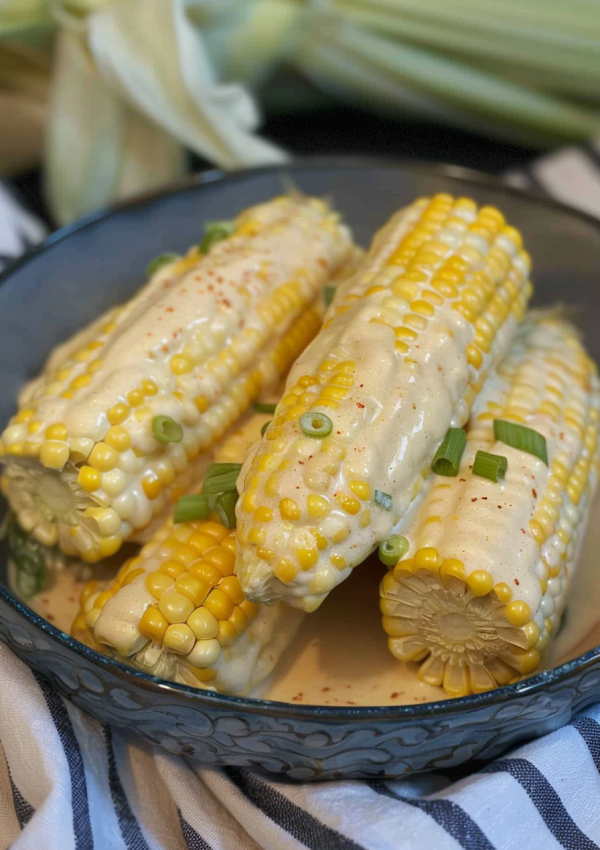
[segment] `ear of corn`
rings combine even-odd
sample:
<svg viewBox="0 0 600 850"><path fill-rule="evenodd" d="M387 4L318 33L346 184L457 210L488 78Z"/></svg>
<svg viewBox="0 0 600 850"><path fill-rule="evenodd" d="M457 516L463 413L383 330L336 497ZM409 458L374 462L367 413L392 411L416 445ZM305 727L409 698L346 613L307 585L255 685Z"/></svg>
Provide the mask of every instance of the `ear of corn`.
<svg viewBox="0 0 600 850"><path fill-rule="evenodd" d="M301 612L291 612L283 605L265 607L247 600L234 573L236 543L235 532L226 528L214 517L207 520L189 522L176 525L169 521L160 528L137 556L126 561L115 578L108 582L91 581L82 592L80 612L73 623L72 632L74 637L100 651L108 653L162 678L231 693L248 693L269 674L292 639L302 619ZM245 456L250 440L255 439L266 416L254 414L240 429L230 434L220 445L216 455L220 462L234 462Z"/></svg>
<svg viewBox="0 0 600 850"><path fill-rule="evenodd" d="M432 685L442 685L450 696L460 696L506 684L537 669L544 651L559 625L598 474L598 422L600 415L600 388L594 364L588 358L573 328L559 317L544 314L527 320L519 330L514 345L485 386L473 412L460 471L454 479L432 475L429 488L411 518L399 528L410 544L407 555L387 573L381 584L381 610L391 652L399 659L419 662L419 678ZM534 429L546 439L548 465L533 455L494 440L494 419L508 420ZM474 475L471 470L478 449L507 458L506 478L497 482Z"/></svg>
<svg viewBox="0 0 600 850"><path fill-rule="evenodd" d="M313 611L331 590L385 538L419 491L432 459L449 426L463 426L485 375L505 350L530 297L529 258L522 248L519 232L508 226L497 209L479 208L470 200L441 195L419 201L397 214L377 236L361 268L337 292L322 331L294 365L270 427L242 471L238 507L238 575L249 598L270 603L282 598L292 605ZM330 431L318 440L302 424L308 421L309 426L325 422Z"/></svg>
<svg viewBox="0 0 600 850"><path fill-rule="evenodd" d="M22 394L20 408L3 433L0 449L5 467L2 487L22 527L46 545L59 544L63 551L92 563L116 552L124 541L140 534L166 507L202 466L202 456L272 380L280 378L317 330L321 319L314 303L325 282L342 267L352 248L348 233L325 203L297 195L280 198L242 213L235 221L232 235L212 247L206 257L195 248L185 257L162 266L138 295L66 346L49 361L48 369ZM152 429L156 416L167 416L180 426L178 441L160 442Z"/></svg>

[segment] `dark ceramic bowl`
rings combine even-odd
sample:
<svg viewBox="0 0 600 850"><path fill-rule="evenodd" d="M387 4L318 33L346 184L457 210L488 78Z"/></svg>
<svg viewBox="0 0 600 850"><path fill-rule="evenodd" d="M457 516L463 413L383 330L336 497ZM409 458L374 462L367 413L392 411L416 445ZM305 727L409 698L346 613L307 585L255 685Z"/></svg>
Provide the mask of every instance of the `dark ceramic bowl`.
<svg viewBox="0 0 600 850"><path fill-rule="evenodd" d="M0 569L0 638L27 664L48 678L60 692L100 720L127 729L171 752L189 755L211 764L247 766L302 780L401 776L413 771L448 768L470 759L488 759L520 741L544 734L566 723L575 711L600 698L600 648L591 650L572 661L511 686L476 696L411 706L337 707L300 705L213 694L156 679L98 655L36 615L6 589L6 560L3 556ZM0 422L8 420L20 385L38 370L51 347L115 303L132 294L148 260L163 250L183 250L197 239L203 221L229 217L240 209L282 192L281 169L264 168L226 176L211 172L176 190L134 202L59 232L5 274L0 289ZM563 300L581 309L581 319L592 354L600 360L600 224L593 219L462 170L383 162L338 160L301 162L284 169L302 191L332 198L364 245L391 213L418 195L443 191L468 194L478 201L497 205L523 233L534 260L537 303Z"/></svg>

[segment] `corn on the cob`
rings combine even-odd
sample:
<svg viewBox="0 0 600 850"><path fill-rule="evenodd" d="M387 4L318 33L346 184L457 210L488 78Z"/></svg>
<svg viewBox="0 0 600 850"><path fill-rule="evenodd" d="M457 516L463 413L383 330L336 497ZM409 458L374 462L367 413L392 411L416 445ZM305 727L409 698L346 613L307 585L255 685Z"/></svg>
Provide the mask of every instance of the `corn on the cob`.
<svg viewBox="0 0 600 850"><path fill-rule="evenodd" d="M285 606L265 607L246 600L235 575L235 532L212 520L196 521L175 525L169 519L137 556L127 561L111 582L92 581L84 588L81 599L82 607L72 627L73 636L101 651L106 651L163 678L231 693L245 693L256 687L271 671L294 635L302 617L301 612L291 612ZM215 457L221 462L240 462L268 417L255 414L220 444Z"/></svg>
<svg viewBox="0 0 600 850"><path fill-rule="evenodd" d="M273 374L280 377L318 328L318 311L310 307L330 276L338 270L352 251L349 235L334 213L321 201L296 196L281 198L246 211L235 220L233 234L202 255L197 247L185 257L163 266L134 299L111 313L93 335L84 331L76 344L67 344L39 379L22 393L20 409L3 433L0 448L5 466L3 489L23 528L46 545L59 544L62 550L92 563L117 551L123 542L146 528L170 503L174 490L187 487L187 477L200 472L193 464L243 412ZM179 425L179 441L160 442L152 428L157 416L165 416Z"/></svg>
<svg viewBox="0 0 600 850"><path fill-rule="evenodd" d="M409 542L408 554L384 576L381 586L381 610L391 652L400 659L421 662L419 676L429 684L442 685L451 697L487 690L533 672L539 665L543 651L558 627L598 472L598 422L600 415L600 388L594 364L588 358L573 328L558 316L546 315L526 319L497 373L491 375L473 409L466 448L457 477L450 478L433 475L426 493L399 529ZM548 465L534 455L494 440L494 423L498 418L532 428L546 439ZM506 477L498 482L473 474L472 469L478 449L507 458Z"/></svg>
<svg viewBox="0 0 600 850"><path fill-rule="evenodd" d="M488 207L478 209L469 199L441 195L419 201L397 214L377 236L360 270L340 287L321 332L294 365L272 423L255 452L249 456L240 476L241 496L238 506L238 573L246 594L256 601L273 602L283 597L291 605L313 611L331 590L386 537L419 490L436 449L451 425L463 426L486 373L506 349L530 296L529 258L522 248L519 232L506 225L500 212Z"/></svg>

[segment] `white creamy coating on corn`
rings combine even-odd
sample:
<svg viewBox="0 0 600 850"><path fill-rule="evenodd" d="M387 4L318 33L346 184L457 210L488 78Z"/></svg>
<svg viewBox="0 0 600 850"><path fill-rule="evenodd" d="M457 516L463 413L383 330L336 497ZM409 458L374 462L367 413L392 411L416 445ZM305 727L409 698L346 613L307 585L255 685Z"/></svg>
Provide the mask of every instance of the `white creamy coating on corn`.
<svg viewBox="0 0 600 850"><path fill-rule="evenodd" d="M569 324L548 314L533 315L520 328L511 349L476 401L468 431L468 441L457 477L433 476L418 507L395 529L410 542L407 554L382 582L382 610L392 652L404 660L425 660L419 675L430 684L442 684L454 696L503 684L519 674L531 673L540 663L540 656L558 627L585 526L589 504L597 483L597 434L600 415L600 386L596 372ZM493 418L517 421L538 432L546 439L549 466L535 456L493 439ZM478 449L507 458L506 478L497 482L471 473Z"/></svg>
<svg viewBox="0 0 600 850"><path fill-rule="evenodd" d="M485 373L507 347L528 299L528 258L521 252L517 233L502 227L488 240L477 231L478 211L473 203L450 200L428 236L438 256L429 265L417 255L412 266L394 257L429 208L425 200L396 215L377 237L362 269L341 286L321 332L296 362L287 380L287 391L266 434L244 465L238 485L242 496L237 507L239 551L237 571L248 597L268 602L284 597L289 604L312 611L390 531L419 491L426 468L449 427L462 427ZM470 281L490 263L496 289L486 282L499 319L495 328L485 316L477 325L471 315L484 305L484 297L468 288ZM299 420L304 411L326 414L332 422L332 432L321 440L302 435ZM463 288L454 285L457 273L440 269L445 259L454 255L463 266ZM393 509L385 509L376 490L391 497Z"/></svg>
<svg viewBox="0 0 600 850"><path fill-rule="evenodd" d="M163 267L134 299L112 313L93 339L83 332L79 349L68 343L63 349L67 362L51 358L50 369L21 395L24 405L5 430L2 439L5 465L4 489L23 527L49 546L58 542L65 551L91 561L108 556L137 531L145 528L169 503L173 486L182 486L178 476L235 421L273 373L280 375L318 328L318 312L309 306L331 275L342 266L352 249L349 234L323 202L299 196L279 199L247 211L236 219L234 235L213 246L206 258L193 250L188 257ZM183 427L181 442L160 443L153 434L152 423L156 415L168 416Z"/></svg>

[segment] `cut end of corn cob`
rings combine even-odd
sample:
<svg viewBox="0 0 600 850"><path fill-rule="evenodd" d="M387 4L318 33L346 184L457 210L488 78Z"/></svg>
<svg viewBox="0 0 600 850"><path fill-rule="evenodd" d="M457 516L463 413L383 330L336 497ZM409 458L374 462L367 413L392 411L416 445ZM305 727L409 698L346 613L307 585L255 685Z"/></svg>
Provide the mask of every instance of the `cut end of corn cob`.
<svg viewBox="0 0 600 850"><path fill-rule="evenodd" d="M295 633L302 617L297 611L292 614L282 606L265 608L247 600L234 573L235 557L235 533L215 521L199 521L166 528L134 558L126 562L113 581L104 586L92 581L82 592L82 608L73 625L73 636L92 646L117 656L154 675L192 685L236 694L249 692L268 676Z"/></svg>
<svg viewBox="0 0 600 850"><path fill-rule="evenodd" d="M309 611L319 606L328 593L388 535L419 491L434 455L448 428L463 426L484 379L508 345L530 297L529 258L523 250L519 233L507 225L501 213L490 207L478 208L472 200L441 195L419 201L397 214L377 236L362 266L337 292L321 332L296 363L289 376L286 391L259 446L242 470L238 508L238 575L249 598L271 603L283 598L291 605Z"/></svg>
<svg viewBox="0 0 600 850"><path fill-rule="evenodd" d="M342 267L352 248L349 234L323 202L297 195L275 200L242 213L234 222L233 232L204 255L195 247L186 256L161 266L144 289L128 303L116 309L50 358L46 371L21 395L19 410L2 434L0 453L5 468L1 486L22 527L47 546L59 545L63 551L92 563L115 553L125 540L135 538L201 473L202 455L269 385L281 377L320 327L320 302L323 284ZM153 425L159 416L173 425L165 441Z"/></svg>
<svg viewBox="0 0 600 850"><path fill-rule="evenodd" d="M597 482L600 388L594 364L587 357L572 326L551 315L542 314L527 320L519 330L515 343L478 398L468 430L468 442L459 473L454 479L432 476L429 489L401 532L410 543L409 553L384 578L381 585L381 609L390 649L399 660L419 662L419 677L428 684L442 686L452 698L480 692L512 682L537 670L547 647L558 628L586 523L588 508ZM495 418L531 427L546 440L548 463L514 446L495 441L493 423ZM479 449L507 458L507 473L501 482L472 475L474 457Z"/></svg>

